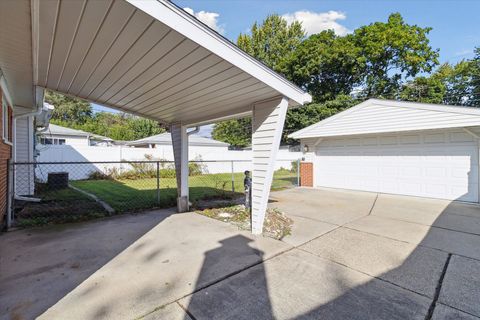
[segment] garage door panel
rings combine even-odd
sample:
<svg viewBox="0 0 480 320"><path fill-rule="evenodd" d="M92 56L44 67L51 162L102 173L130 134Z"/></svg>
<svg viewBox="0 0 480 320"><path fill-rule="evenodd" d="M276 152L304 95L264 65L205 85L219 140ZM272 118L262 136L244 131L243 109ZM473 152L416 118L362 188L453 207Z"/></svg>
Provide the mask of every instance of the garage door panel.
<svg viewBox="0 0 480 320"><path fill-rule="evenodd" d="M445 132L434 132L425 134L405 134L360 138L356 137L354 141L350 142L346 139L324 140L316 151L315 176L315 185L320 186L399 194L476 202L478 201L478 148L475 141L466 142L467 138L460 135L453 137L462 142L452 143L452 134Z"/></svg>

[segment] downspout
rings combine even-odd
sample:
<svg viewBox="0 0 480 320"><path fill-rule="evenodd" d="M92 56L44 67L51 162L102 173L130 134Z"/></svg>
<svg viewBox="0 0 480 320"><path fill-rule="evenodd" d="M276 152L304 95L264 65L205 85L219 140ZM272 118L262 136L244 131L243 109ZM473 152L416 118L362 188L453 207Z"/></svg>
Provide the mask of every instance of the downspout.
<svg viewBox="0 0 480 320"><path fill-rule="evenodd" d="M16 129L17 125L16 123L17 119L25 117L33 116L37 116L41 114L43 110L44 92L42 88L35 87L36 91L35 92L37 109L35 111L18 115L14 115L12 118L12 131L13 139L12 154L13 162L10 162L10 168L13 168L13 164L16 160L17 156L16 149L17 140ZM14 197L18 199L15 193L15 179L14 175L16 170L11 170L10 172L8 186L8 196L7 223L7 229L10 228L13 220L13 205L12 201ZM37 199L31 198L31 201L37 201ZM44 129L46 130L48 128L48 124Z"/></svg>

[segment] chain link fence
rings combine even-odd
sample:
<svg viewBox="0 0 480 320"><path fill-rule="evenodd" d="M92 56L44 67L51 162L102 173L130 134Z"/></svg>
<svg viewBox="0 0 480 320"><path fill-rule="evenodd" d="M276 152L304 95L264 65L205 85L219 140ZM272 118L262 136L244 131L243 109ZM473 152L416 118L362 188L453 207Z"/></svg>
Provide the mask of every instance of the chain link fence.
<svg viewBox="0 0 480 320"><path fill-rule="evenodd" d="M14 186L15 194L13 202L14 223L20 226L36 225L57 222L70 222L128 212L137 212L151 209L172 207L176 205L177 193L177 185L174 161L122 161L120 162L55 162L13 163L11 169L14 176ZM237 199L243 196L244 190L243 182L245 170L251 170L251 161L189 161L189 198L194 208L199 201L223 200L228 201ZM285 160L276 161L272 190L284 189L298 185L299 178L298 165L299 161Z"/></svg>

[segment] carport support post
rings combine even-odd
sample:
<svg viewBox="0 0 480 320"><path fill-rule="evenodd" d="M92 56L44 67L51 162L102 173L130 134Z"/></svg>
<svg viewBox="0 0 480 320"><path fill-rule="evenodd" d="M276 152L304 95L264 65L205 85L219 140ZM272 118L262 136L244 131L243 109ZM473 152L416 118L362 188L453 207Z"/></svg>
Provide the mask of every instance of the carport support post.
<svg viewBox="0 0 480 320"><path fill-rule="evenodd" d="M253 162L252 185L252 234L261 234L262 232L275 165L276 156L278 152L288 105L288 99L284 97L276 99L254 104L253 108L252 129L252 142Z"/></svg>
<svg viewBox="0 0 480 320"><path fill-rule="evenodd" d="M189 173L188 164L188 142L187 127L178 122L171 125L170 129L174 154L175 167L177 183L177 192L178 196L177 201L177 212L189 212L189 196L188 177Z"/></svg>

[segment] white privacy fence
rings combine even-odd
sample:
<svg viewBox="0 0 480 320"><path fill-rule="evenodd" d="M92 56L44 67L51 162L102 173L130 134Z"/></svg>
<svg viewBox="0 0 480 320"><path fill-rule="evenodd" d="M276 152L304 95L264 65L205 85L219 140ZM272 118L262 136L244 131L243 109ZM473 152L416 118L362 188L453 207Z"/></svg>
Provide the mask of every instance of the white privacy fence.
<svg viewBox="0 0 480 320"><path fill-rule="evenodd" d="M105 162L138 161L172 161L174 160L172 147L167 145L154 148L135 148L118 146L112 147L88 146L50 145L48 146L40 146L38 156L35 162ZM223 173L232 172L232 161L233 161L233 172L242 172L246 170L251 170L252 150L229 150L225 147L197 146L189 146L189 160L202 162L206 172L211 173ZM290 170L292 167L292 162L296 162L302 156L301 152L291 152L287 149L280 148L275 166L275 170L282 168ZM105 164L92 164L92 169L95 167L102 171L108 170L110 168L116 168L116 170L126 170L130 169L129 164L117 163ZM74 179L83 179L88 178L83 176L79 176ZM64 167L68 173L68 165ZM43 171L42 175L48 174Z"/></svg>
<svg viewBox="0 0 480 320"><path fill-rule="evenodd" d="M89 179L93 173L98 172L106 173L116 171L121 173L133 169L129 162L136 161L160 161L163 168L173 167L173 150L171 146L167 145L154 148L136 148L116 146L111 147L91 146L51 145L46 146L40 145L36 148L39 153L35 163L55 163L55 165L45 165L41 166L31 165L17 165L15 172L15 193L19 195L34 195L35 182L45 182L50 172L67 172L71 180L78 180ZM220 173L243 172L251 169L252 150L229 150L225 147L199 146L189 146L189 160L201 163L203 173ZM291 152L287 149L280 148L275 165L275 170L283 168L288 170L297 169L292 167L302 156L301 152Z"/></svg>

